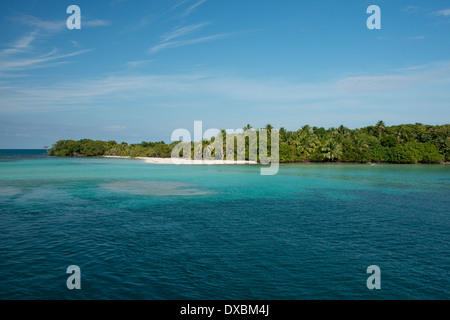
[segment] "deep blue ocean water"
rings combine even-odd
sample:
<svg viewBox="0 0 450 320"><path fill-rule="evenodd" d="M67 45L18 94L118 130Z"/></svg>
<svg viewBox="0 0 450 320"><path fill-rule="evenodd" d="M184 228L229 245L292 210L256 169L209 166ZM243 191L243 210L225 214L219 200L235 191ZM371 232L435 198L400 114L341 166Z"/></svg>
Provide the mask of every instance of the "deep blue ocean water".
<svg viewBox="0 0 450 320"><path fill-rule="evenodd" d="M0 150L0 299L400 299L448 299L450 295L450 165L282 164L277 176L261 176L257 165L199 166L155 165L129 159L71 158L47 157L44 150ZM81 268L81 290L68 290L66 268L74 264ZM381 290L368 290L366 268L375 264L381 268Z"/></svg>

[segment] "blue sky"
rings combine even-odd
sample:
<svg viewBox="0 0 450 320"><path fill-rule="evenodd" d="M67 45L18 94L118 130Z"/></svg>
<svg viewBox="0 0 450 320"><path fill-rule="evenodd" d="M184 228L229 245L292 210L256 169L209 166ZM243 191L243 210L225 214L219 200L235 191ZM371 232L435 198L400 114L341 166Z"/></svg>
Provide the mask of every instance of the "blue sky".
<svg viewBox="0 0 450 320"><path fill-rule="evenodd" d="M9 0L0 2L0 148L39 148L62 139L79 139L86 138L132 142L164 140L169 143L171 134L176 128L185 128L193 132L193 120L203 120L203 128L238 129L249 123L257 128L269 123L278 128L297 129L306 124L328 127L343 125L353 128L371 125L382 119L389 125L404 123L446 124L450 122L450 3L446 0L427 1L385 0L318 0L314 1L284 0L144 0L81 1ZM66 28L67 6L77 4L81 10L81 30L70 30ZM381 30L368 30L366 8L377 4L381 9Z"/></svg>

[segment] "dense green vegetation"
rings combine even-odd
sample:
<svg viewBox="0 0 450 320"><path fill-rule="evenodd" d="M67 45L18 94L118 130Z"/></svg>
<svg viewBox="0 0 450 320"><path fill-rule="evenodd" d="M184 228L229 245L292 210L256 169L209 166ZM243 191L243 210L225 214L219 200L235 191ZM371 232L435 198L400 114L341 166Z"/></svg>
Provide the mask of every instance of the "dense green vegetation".
<svg viewBox="0 0 450 320"><path fill-rule="evenodd" d="M419 124L407 124L388 127L380 120L376 125L357 129L349 129L343 126L336 128L311 127L306 125L296 131L289 131L283 128L279 129L279 154L280 162L322 162L326 161L353 162L425 163L441 163L445 161L450 161L450 125L435 126ZM118 143L114 141L96 141L84 139L79 141L69 140L59 140L49 151L49 155L62 156L105 156L158 157L170 157L172 150L179 142L174 142L168 145L164 142L144 142L137 144ZM212 138L211 140L204 140L202 144L203 150L216 139ZM247 137L246 144L246 154L247 160L249 142ZM265 127L270 133L273 128L270 124ZM226 146L225 142L222 154L226 157ZM191 143L191 154L193 154L194 144ZM243 130L252 129L249 124Z"/></svg>
<svg viewBox="0 0 450 320"><path fill-rule="evenodd" d="M168 145L164 142L143 142L139 144L128 144L124 142L119 144L114 141L106 141L83 139L78 141L70 140L61 140L54 144L52 148L47 152L51 155L60 156L83 156L87 157L110 156L120 156L143 157L157 157L166 158L171 156L171 151L177 142Z"/></svg>
<svg viewBox="0 0 450 320"><path fill-rule="evenodd" d="M280 130L280 162L301 161L309 160L314 161L370 162L411 163L438 163L450 160L450 125L434 126L419 124L410 124L386 127L384 122L380 121L374 126L370 126L358 129L351 130L343 126L328 129L305 126L294 132L287 131L282 128Z"/></svg>

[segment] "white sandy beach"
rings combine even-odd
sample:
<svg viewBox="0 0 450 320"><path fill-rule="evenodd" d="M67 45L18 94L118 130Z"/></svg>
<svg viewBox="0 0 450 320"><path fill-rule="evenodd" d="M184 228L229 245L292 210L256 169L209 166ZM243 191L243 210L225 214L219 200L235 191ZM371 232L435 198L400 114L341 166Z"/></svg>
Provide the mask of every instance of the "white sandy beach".
<svg viewBox="0 0 450 320"><path fill-rule="evenodd" d="M116 156L102 156L105 158L131 159L143 160L147 163L156 164L165 164L188 165L220 165L253 164L257 164L257 161L243 161L221 160L191 160L185 159L165 158L143 157Z"/></svg>

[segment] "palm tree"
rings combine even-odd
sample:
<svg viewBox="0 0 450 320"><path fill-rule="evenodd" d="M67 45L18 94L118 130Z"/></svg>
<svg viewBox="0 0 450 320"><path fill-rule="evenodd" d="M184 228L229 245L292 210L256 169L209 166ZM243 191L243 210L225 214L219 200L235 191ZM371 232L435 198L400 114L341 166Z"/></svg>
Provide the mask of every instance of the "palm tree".
<svg viewBox="0 0 450 320"><path fill-rule="evenodd" d="M311 133L308 126L304 131L302 127L302 129L300 133L293 144L301 154L303 154L305 158L308 158L310 154L311 154L320 146L320 142L318 138L315 134Z"/></svg>
<svg viewBox="0 0 450 320"><path fill-rule="evenodd" d="M243 129L244 132L252 129L253 127L249 124L247 124Z"/></svg>
<svg viewBox="0 0 450 320"><path fill-rule="evenodd" d="M287 141L287 136L288 138L287 134L288 134L287 130L283 127L281 127L279 131L279 136L282 142L283 141Z"/></svg>
<svg viewBox="0 0 450 320"><path fill-rule="evenodd" d="M333 161L338 160L341 158L342 154L342 150L341 145L332 139L328 140L322 149L322 151L324 154L324 158L330 160L328 161Z"/></svg>
<svg viewBox="0 0 450 320"><path fill-rule="evenodd" d="M311 130L310 126L309 125L305 125L299 130L303 132L308 132L308 134Z"/></svg>
<svg viewBox="0 0 450 320"><path fill-rule="evenodd" d="M382 120L378 121L375 127L378 129L379 133L379 140L381 140L381 136L382 132L385 128L385 124L384 121L380 121Z"/></svg>
<svg viewBox="0 0 450 320"><path fill-rule="evenodd" d="M397 139L399 143L406 143L409 139L409 137L408 132L401 128L400 128L397 134Z"/></svg>
<svg viewBox="0 0 450 320"><path fill-rule="evenodd" d="M340 125L337 129L337 133L339 133L342 137L346 137L348 136L350 131L349 130L349 129L342 125Z"/></svg>
<svg viewBox="0 0 450 320"><path fill-rule="evenodd" d="M355 136L354 141L355 146L358 151L362 152L368 149L369 147L368 143L366 141L363 137L358 135L359 136Z"/></svg>

